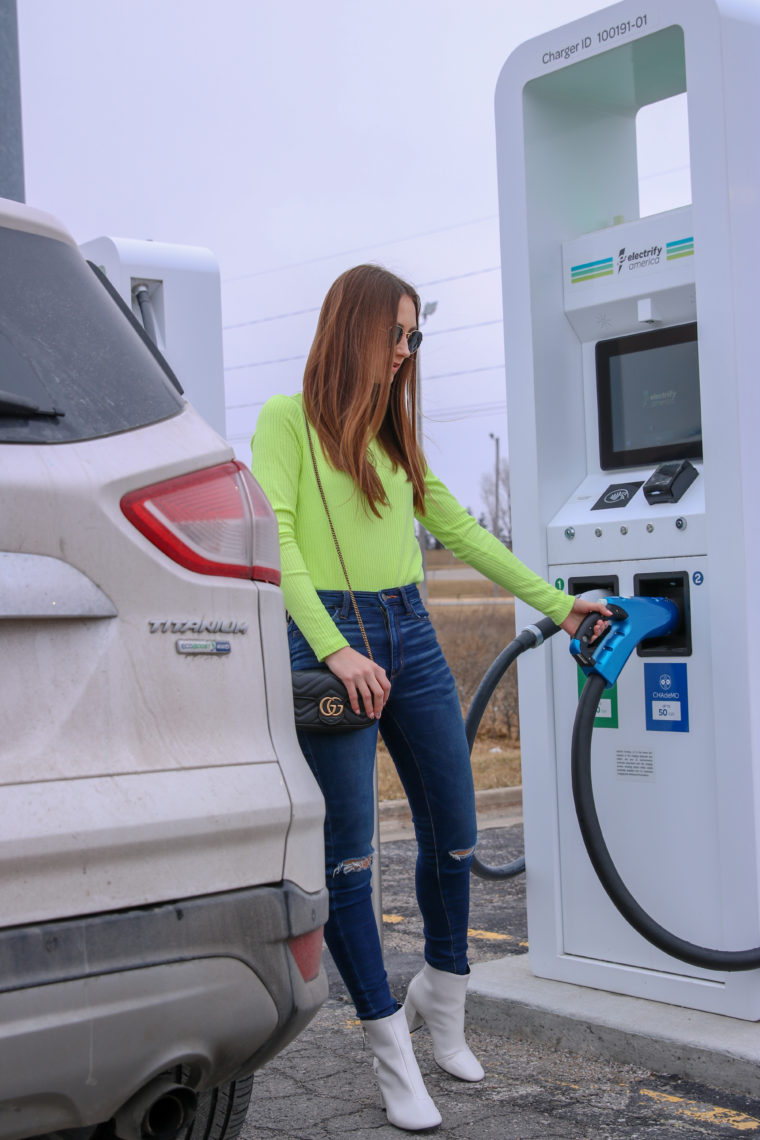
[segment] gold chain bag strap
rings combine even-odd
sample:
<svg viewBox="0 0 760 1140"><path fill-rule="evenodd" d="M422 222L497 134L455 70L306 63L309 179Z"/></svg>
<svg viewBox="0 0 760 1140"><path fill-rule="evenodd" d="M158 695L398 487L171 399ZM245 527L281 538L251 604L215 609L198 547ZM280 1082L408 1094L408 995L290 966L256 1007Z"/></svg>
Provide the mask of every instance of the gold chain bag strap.
<svg viewBox="0 0 760 1140"><path fill-rule="evenodd" d="M351 708L346 687L326 666L318 668L292 671L294 709L296 728L312 732L335 733L365 728L377 723L364 712L355 714ZM314 446L307 418L304 410L304 420L315 477L352 604L360 629L368 657L374 660L362 618L352 589L327 502L317 464Z"/></svg>

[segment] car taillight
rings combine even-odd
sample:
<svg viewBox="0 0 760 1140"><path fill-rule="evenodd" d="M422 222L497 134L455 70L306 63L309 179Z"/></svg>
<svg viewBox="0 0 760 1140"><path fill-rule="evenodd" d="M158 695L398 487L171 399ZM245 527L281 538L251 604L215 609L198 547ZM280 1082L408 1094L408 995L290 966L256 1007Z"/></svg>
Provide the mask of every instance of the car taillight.
<svg viewBox="0 0 760 1140"><path fill-rule="evenodd" d="M318 974L320 969L323 931L322 926L313 931L288 939L288 945L305 982L313 980Z"/></svg>
<svg viewBox="0 0 760 1140"><path fill-rule="evenodd" d="M145 487L127 494L121 499L121 509L130 522L157 547L179 564L198 573L261 580L280 585L280 559L277 521L269 502L249 471L237 459Z"/></svg>

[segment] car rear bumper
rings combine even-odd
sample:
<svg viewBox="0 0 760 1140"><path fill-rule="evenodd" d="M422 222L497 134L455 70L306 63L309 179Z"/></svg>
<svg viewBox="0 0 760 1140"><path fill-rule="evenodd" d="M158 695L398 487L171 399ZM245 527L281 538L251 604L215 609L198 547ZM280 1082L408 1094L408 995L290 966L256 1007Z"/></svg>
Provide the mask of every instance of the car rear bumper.
<svg viewBox="0 0 760 1140"><path fill-rule="evenodd" d="M0 1139L6 1140L103 1122L158 1074L183 1064L193 1086L204 1090L255 1070L288 1043L310 1019L328 995L324 968L305 982L288 947L288 940L322 927L328 915L325 890L309 895L290 883L196 898L159 906L0 931Z"/></svg>

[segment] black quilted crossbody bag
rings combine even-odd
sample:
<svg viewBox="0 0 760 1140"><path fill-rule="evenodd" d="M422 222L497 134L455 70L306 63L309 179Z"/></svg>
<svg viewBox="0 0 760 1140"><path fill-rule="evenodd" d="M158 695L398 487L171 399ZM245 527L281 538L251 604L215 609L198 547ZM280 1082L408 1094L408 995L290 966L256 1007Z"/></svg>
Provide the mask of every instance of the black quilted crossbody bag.
<svg viewBox="0 0 760 1140"><path fill-rule="evenodd" d="M292 672L293 698L296 727L305 731L325 733L340 733L369 727L377 722L363 711L356 715L351 708L346 687L326 666ZM328 506L318 468L309 425L304 411L304 419L315 477L352 604L363 638L368 657L374 660L360 612L349 579Z"/></svg>

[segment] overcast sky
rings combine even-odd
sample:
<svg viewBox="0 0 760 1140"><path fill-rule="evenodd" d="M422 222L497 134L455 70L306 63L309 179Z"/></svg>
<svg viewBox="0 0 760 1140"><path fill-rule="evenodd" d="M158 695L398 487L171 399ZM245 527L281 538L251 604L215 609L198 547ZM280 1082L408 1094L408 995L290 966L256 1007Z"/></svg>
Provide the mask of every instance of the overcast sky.
<svg viewBox="0 0 760 1140"><path fill-rule="evenodd" d="M481 510L480 478L493 468L495 433L507 450L493 111L495 82L508 54L523 41L605 6L592 0L407 0L107 0L18 0L27 202L60 216L79 242L106 235L208 246L220 262L222 286L228 437L245 463L259 406L271 393L297 391L318 308L328 286L343 269L363 261L381 262L416 284L424 302L438 301L426 324L421 358L426 449L432 467L477 515Z"/></svg>

